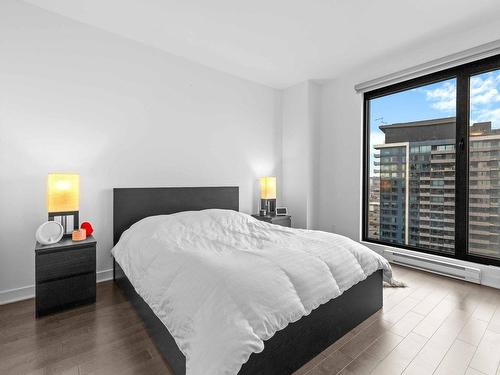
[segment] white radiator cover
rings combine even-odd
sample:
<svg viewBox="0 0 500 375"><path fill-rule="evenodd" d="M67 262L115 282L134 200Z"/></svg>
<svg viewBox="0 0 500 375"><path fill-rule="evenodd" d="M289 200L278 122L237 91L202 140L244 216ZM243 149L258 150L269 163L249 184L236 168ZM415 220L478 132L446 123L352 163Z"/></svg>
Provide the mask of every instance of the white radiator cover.
<svg viewBox="0 0 500 375"><path fill-rule="evenodd" d="M415 255L392 250L384 250L384 255L389 262L427 271L442 275L480 284L481 282L481 270L478 268L467 266L454 264L446 261L428 258L423 255Z"/></svg>

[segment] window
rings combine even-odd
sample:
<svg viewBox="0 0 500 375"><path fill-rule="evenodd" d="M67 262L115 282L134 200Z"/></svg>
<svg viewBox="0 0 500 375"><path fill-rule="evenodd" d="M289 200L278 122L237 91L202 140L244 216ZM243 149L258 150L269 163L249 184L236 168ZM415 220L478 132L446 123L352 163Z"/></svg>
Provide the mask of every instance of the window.
<svg viewBox="0 0 500 375"><path fill-rule="evenodd" d="M500 55L365 93L364 169L363 220L363 240L482 263L500 265Z"/></svg>
<svg viewBox="0 0 500 375"><path fill-rule="evenodd" d="M445 194L454 193L455 161L454 156L456 79L450 79L375 98L369 100L370 147L369 164L369 186L371 190L368 203L372 218L368 224L368 238L398 245L411 245L450 254L452 250L450 246L441 244L438 240L446 236L450 238L454 237L454 205L447 205L445 210L443 206ZM397 210L376 212L376 206L384 206L389 200L396 204ZM392 221L393 226L382 231L378 230L380 223ZM430 223L429 216L432 211L437 216L437 221ZM388 196L383 194L390 186L393 190L394 195ZM451 219L443 226L445 214L449 215ZM439 101L444 94L448 102L444 104ZM449 171L446 179L448 183L445 188L445 170ZM389 158L388 155L399 155L395 158ZM388 171L398 172L395 174L387 174Z"/></svg>
<svg viewBox="0 0 500 375"><path fill-rule="evenodd" d="M469 159L468 168L469 172L468 185L469 194L468 207L469 226L468 231L468 251L470 255L500 259L500 208L499 204L500 194L500 180L498 176L500 157L499 148L500 132L500 69L474 75L470 77L469 94L470 99L469 112Z"/></svg>

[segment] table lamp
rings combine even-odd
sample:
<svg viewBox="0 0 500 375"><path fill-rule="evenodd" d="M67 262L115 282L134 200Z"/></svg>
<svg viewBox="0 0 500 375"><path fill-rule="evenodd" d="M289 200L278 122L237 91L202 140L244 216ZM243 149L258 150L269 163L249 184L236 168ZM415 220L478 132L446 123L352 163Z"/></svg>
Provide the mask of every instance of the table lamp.
<svg viewBox="0 0 500 375"><path fill-rule="evenodd" d="M49 173L47 180L47 197L48 219L50 221L56 221L57 218L60 218L60 222L63 226L65 235L70 234L74 228L78 230L79 224L79 174L63 173ZM73 229L68 229L68 216L73 217Z"/></svg>
<svg viewBox="0 0 500 375"><path fill-rule="evenodd" d="M275 215L276 211L276 177L272 176L266 177L260 177L260 187L261 209L265 209L269 215Z"/></svg>

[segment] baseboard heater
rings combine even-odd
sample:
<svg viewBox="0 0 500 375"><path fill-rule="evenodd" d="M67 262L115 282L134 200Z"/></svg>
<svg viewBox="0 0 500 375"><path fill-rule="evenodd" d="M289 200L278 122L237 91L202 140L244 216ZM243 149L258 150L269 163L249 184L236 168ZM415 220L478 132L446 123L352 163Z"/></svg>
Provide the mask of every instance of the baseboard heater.
<svg viewBox="0 0 500 375"><path fill-rule="evenodd" d="M384 255L389 261L389 262L422 270L432 272L438 274L480 284L481 278L481 270L473 267L459 265L444 261L428 258L421 256L403 253L397 251L385 250Z"/></svg>

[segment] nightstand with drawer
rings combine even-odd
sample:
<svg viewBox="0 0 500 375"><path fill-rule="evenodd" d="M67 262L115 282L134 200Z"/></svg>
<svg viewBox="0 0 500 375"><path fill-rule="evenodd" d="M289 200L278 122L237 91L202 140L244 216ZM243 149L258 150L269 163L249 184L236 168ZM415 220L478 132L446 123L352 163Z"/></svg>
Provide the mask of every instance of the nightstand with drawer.
<svg viewBox="0 0 500 375"><path fill-rule="evenodd" d="M75 242L70 238L65 238L56 244L46 245L36 244L35 251L36 285L36 317L60 311L65 309L95 302L96 298L96 240L90 236L82 241Z"/></svg>
<svg viewBox="0 0 500 375"><path fill-rule="evenodd" d="M257 215L253 215L251 216L261 221L264 221L269 223L278 225L286 227L291 227L291 216L289 215L277 216L279 215L269 216L270 215L264 216Z"/></svg>

